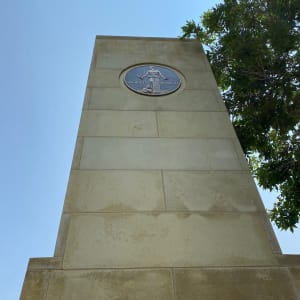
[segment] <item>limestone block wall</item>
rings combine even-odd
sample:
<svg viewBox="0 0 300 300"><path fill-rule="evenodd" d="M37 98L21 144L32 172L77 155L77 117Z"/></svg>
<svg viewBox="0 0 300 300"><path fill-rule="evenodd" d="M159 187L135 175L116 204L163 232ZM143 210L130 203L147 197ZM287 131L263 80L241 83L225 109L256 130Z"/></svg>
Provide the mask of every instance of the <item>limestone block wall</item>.
<svg viewBox="0 0 300 300"><path fill-rule="evenodd" d="M54 258L50 260L32 260L23 289L23 299L217 299L297 299L297 289L295 283L299 277L299 269L281 264L278 258L281 252L250 174L244 157L204 53L198 42L173 39L110 37L97 37L89 75L76 146ZM153 97L138 94L126 88L122 80L124 70L132 66L146 63L159 64L175 69L182 80L181 88L171 95Z"/></svg>
<svg viewBox="0 0 300 300"><path fill-rule="evenodd" d="M129 39L97 38L87 86L87 91L80 124L76 149L63 215L65 220L59 240L56 255L63 257L64 268L103 267L123 268L140 267L173 267L265 265L275 264L274 251L279 251L278 246L267 235L264 210L242 154L238 141L218 92L217 87L202 49L198 42L184 42L177 40ZM126 88L122 81L122 72L134 64L153 63L169 66L178 71L182 81L182 87L173 94L156 97L137 94Z"/></svg>

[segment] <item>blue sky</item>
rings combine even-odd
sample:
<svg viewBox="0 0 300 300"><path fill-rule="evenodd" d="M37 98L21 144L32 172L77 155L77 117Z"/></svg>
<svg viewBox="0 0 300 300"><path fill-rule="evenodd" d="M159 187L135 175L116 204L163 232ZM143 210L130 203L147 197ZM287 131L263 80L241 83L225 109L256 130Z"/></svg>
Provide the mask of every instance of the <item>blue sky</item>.
<svg viewBox="0 0 300 300"><path fill-rule="evenodd" d="M0 12L0 29L1 33L0 62L1 69L0 76L1 104L0 127L1 139L0 156L2 168L1 176L2 214L0 220L2 241L0 251L0 300L18 299L29 257L52 257L70 169L93 46L96 35L115 35L177 37L181 32L180 28L187 19L197 19L200 14L220 1L142 1L132 0L128 1L56 0L49 1L37 0L2 0ZM294 234L276 232L284 253L300 253L300 229ZM263 192L263 198L268 208L275 199L275 195Z"/></svg>

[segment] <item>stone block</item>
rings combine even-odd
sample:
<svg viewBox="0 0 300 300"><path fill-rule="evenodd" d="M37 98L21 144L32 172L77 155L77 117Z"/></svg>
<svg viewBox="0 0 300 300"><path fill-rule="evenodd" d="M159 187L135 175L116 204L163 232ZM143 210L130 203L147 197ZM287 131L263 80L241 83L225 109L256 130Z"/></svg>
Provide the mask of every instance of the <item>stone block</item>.
<svg viewBox="0 0 300 300"><path fill-rule="evenodd" d="M67 240L63 264L63 269L84 268L113 268L168 267L227 266L269 265L277 263L271 252L269 244L265 237L262 225L258 216L251 214L231 214L211 213L207 214L193 213L156 213L115 213L81 214L72 216L69 233Z"/></svg>
<svg viewBox="0 0 300 300"><path fill-rule="evenodd" d="M135 93L123 86L119 88L93 88L87 89L91 92L87 93L88 101L87 101L89 109L126 110L142 110L191 111L224 111L226 110L217 93L217 91L209 90L182 90L163 97L152 97Z"/></svg>
<svg viewBox="0 0 300 300"><path fill-rule="evenodd" d="M235 211L246 212L265 211L261 201L252 178L249 173L231 172L213 172L209 173L197 172L187 172L183 171L179 172L163 171L164 180L164 184L166 196L166 205L168 210L206 211Z"/></svg>
<svg viewBox="0 0 300 300"><path fill-rule="evenodd" d="M296 266L294 267L290 267L289 269L292 277L292 281L293 281L296 292L300 300L300 268L299 264L296 268Z"/></svg>
<svg viewBox="0 0 300 300"><path fill-rule="evenodd" d="M239 138L233 138L232 141L235 147L236 152L239 158L239 160L243 169L245 170L249 170L248 162L247 161L245 155L243 151L240 143L238 139Z"/></svg>
<svg viewBox="0 0 300 300"><path fill-rule="evenodd" d="M120 81L119 76L120 78L120 72L119 70L109 69L92 69L90 72L89 79L88 77L87 87L120 87Z"/></svg>
<svg viewBox="0 0 300 300"><path fill-rule="evenodd" d="M19 300L37 300L46 299L47 285L48 287L51 271L39 270L40 271L33 270L35 271L27 271L24 282L21 295Z"/></svg>
<svg viewBox="0 0 300 300"><path fill-rule="evenodd" d="M75 148L73 156L72 165L72 169L78 169L80 165L81 156L82 152L83 142L83 137L77 137L76 144L75 143Z"/></svg>
<svg viewBox="0 0 300 300"><path fill-rule="evenodd" d="M67 213L63 213L61 217L61 218L58 235L56 242L54 255L57 257L63 257L64 253L67 236L68 234L71 217L71 215Z"/></svg>
<svg viewBox="0 0 300 300"><path fill-rule="evenodd" d="M171 275L169 270L92 270L90 271L56 271L49 284L47 300L66 300L64 299L81 300L85 299L94 300L135 300L139 299L148 300L160 299L165 300L169 300L173 299L172 282Z"/></svg>
<svg viewBox="0 0 300 300"><path fill-rule="evenodd" d="M235 133L233 129L232 125L229 120L228 114L225 112L169 112L166 111L162 112L158 112L158 118L159 136L164 137L190 137L213 138L217 138L236 137Z"/></svg>
<svg viewBox="0 0 300 300"><path fill-rule="evenodd" d="M142 40L125 39L117 41L113 41L105 39L97 39L95 64L97 68L125 68L135 64L147 63L150 61L156 64L162 64L183 70L187 69L208 70L209 66L201 45L198 41L182 41L173 39L160 41L150 41L146 39Z"/></svg>
<svg viewBox="0 0 300 300"><path fill-rule="evenodd" d="M241 167L231 140L227 139L206 139L144 138L98 138L86 137L84 141L80 165L80 169L137 169L141 170L148 169L187 170L240 170Z"/></svg>
<svg viewBox="0 0 300 300"><path fill-rule="evenodd" d="M222 299L223 300L298 300L290 281L287 270L283 268L259 268L243 268L190 269L175 270L175 287L177 300L201 299L210 300Z"/></svg>
<svg viewBox="0 0 300 300"><path fill-rule="evenodd" d="M278 263L278 255L281 255L282 253L281 249L275 234L270 220L267 215L265 211L262 215L261 213L261 221L264 228L265 233L265 237L268 239L270 247L271 247L272 253L276 256L277 260L277 264L281 265L279 261Z"/></svg>
<svg viewBox="0 0 300 300"><path fill-rule="evenodd" d="M122 53L120 48L112 47L111 47L110 51L101 51L102 49L98 50L96 56L96 62L95 64L96 68L113 69L121 70L127 68L132 65L145 61L144 59L144 55L143 55L139 57L134 53L133 52L129 53L124 52Z"/></svg>
<svg viewBox="0 0 300 300"><path fill-rule="evenodd" d="M133 111L98 111L91 110L85 111L82 114L81 122L78 135L81 136L135 136L154 137L158 135L157 132L156 119L155 112Z"/></svg>
<svg viewBox="0 0 300 300"><path fill-rule="evenodd" d="M64 211L71 212L86 212L109 211L133 211L160 210L164 209L164 202L162 184L161 172L157 171L73 171L71 174L65 204Z"/></svg>
<svg viewBox="0 0 300 300"><path fill-rule="evenodd" d="M183 75L184 75L185 81L186 86L184 87L187 89L200 90L217 90L218 92L218 88L214 77L212 73L213 72L203 72L191 70L186 70Z"/></svg>

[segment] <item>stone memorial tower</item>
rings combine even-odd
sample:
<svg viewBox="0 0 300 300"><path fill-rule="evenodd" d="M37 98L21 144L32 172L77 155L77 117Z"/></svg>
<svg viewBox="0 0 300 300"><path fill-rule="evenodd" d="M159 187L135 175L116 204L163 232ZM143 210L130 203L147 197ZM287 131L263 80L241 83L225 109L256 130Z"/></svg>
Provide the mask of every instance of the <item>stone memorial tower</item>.
<svg viewBox="0 0 300 300"><path fill-rule="evenodd" d="M59 299L78 300L88 299L119 300L135 299L142 300L216 300L256 300L292 300L299 299L300 281L300 256L282 255L260 199L238 141L221 98L209 65L199 42L174 39L97 36L95 45L72 166L54 257L30 259L21 296L21 300L55 300Z"/></svg>

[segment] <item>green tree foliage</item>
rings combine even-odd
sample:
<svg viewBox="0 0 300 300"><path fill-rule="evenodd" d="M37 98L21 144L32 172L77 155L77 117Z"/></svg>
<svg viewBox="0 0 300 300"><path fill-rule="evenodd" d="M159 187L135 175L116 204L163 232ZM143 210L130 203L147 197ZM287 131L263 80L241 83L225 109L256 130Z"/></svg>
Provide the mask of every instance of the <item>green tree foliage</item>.
<svg viewBox="0 0 300 300"><path fill-rule="evenodd" d="M276 189L281 194L270 213L271 218L279 228L293 230L299 221L300 213L300 102L300 0L239 0L225 0L223 4L218 4L212 9L203 14L198 25L195 21L187 21L186 25L182 27L183 34L182 38L197 38L204 44L207 51L207 56L210 62L218 84L222 91L223 97L234 126L250 165L251 170L263 188L271 190Z"/></svg>

